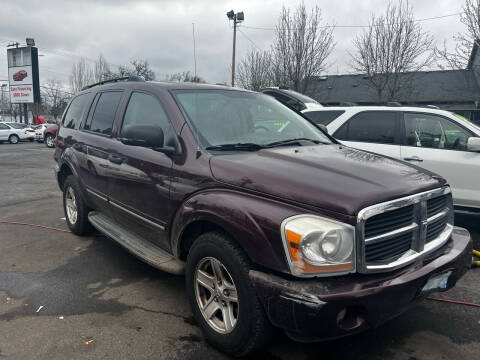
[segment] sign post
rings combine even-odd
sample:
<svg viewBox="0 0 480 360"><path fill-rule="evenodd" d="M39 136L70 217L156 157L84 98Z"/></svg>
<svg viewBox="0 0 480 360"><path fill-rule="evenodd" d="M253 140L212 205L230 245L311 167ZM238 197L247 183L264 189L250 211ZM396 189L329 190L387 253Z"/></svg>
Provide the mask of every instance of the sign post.
<svg viewBox="0 0 480 360"><path fill-rule="evenodd" d="M30 103L40 104L39 68L38 67L38 48L31 46L19 47L17 42L17 47L7 49L8 71L10 90L10 100L12 104L23 104L23 108L25 119L25 123L28 124L28 115L27 104Z"/></svg>

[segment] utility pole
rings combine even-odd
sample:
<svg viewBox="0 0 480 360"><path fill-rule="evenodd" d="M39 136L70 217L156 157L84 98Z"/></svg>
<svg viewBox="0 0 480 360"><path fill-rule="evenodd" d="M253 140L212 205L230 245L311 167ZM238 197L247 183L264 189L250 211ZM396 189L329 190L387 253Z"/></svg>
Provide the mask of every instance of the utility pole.
<svg viewBox="0 0 480 360"><path fill-rule="evenodd" d="M196 51L195 34L195 23L192 23L192 27L193 43L194 61L194 78L196 82L197 80L197 68L196 55Z"/></svg>
<svg viewBox="0 0 480 360"><path fill-rule="evenodd" d="M232 62L232 69L231 82L231 86L234 87L235 81L235 63L236 41L236 36L237 24L238 24L244 20L244 13L242 12L235 13L232 9L231 11L227 12L227 17L231 20L233 20L233 41Z"/></svg>

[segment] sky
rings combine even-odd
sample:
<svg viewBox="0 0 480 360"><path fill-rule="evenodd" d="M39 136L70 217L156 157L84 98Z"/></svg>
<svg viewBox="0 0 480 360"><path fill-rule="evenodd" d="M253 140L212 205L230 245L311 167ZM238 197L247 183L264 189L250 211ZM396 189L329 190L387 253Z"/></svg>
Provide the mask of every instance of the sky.
<svg viewBox="0 0 480 360"><path fill-rule="evenodd" d="M159 79L166 74L194 70L192 23L195 23L197 74L210 83L229 82L232 53L232 26L225 13L230 10L245 12L245 19L237 35L237 62L254 46L258 49L268 50L273 39L273 31L252 29L246 26L271 28L275 26L282 6L294 9L301 0L245 0L241 1L215 0L92 0L73 1L69 0L0 0L2 16L0 22L0 80L7 80L6 47L9 41L25 42L25 37L33 37L39 49L40 79L42 83L52 79L67 84L72 64L84 56L91 65L101 52L113 69L134 59L147 59ZM386 7L386 0L304 0L307 9L317 5L322 9L323 23L339 25L366 25L372 13L381 13ZM348 66L349 56L347 51L352 49L352 39L362 32L361 28L337 27L334 31L336 46L329 59L327 74L339 74L351 72ZM461 12L462 0L410 0L416 20ZM457 15L440 19L421 21L423 29L430 32L439 44L447 41L448 46L453 46L452 37L455 33L465 31Z"/></svg>

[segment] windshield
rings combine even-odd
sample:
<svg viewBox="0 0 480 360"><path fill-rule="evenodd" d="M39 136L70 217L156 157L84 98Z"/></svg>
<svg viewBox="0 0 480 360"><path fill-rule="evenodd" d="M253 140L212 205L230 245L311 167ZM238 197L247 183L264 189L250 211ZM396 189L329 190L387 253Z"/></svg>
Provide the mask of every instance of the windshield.
<svg viewBox="0 0 480 360"><path fill-rule="evenodd" d="M256 144L262 146L274 143L297 139L308 139L314 142L331 143L330 139L317 128L302 117L270 96L242 91L228 90L176 90L175 96L188 117L191 125L197 130L202 147L208 147L229 144Z"/></svg>

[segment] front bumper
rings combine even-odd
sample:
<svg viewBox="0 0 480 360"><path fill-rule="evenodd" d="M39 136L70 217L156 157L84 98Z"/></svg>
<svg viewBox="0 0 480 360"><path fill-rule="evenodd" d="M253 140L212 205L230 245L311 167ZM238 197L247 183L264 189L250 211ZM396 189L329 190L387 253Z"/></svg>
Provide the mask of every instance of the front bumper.
<svg viewBox="0 0 480 360"><path fill-rule="evenodd" d="M468 231L462 228L455 227L449 241L441 248L405 268L386 273L365 275L361 274L353 274L336 277L304 280L296 279L287 279L274 275L252 270L249 275L271 322L276 326L283 328L292 338L309 341L333 339L375 327L400 314L417 301L428 295L420 290L432 276L451 270L446 290L451 289L470 267L472 242Z"/></svg>

